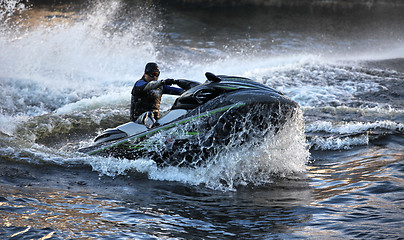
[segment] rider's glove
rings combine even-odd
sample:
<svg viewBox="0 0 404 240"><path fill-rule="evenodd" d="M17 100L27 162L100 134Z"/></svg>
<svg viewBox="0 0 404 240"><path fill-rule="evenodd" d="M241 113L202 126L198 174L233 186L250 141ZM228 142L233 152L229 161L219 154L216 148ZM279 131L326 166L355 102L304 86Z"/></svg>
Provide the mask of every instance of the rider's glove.
<svg viewBox="0 0 404 240"><path fill-rule="evenodd" d="M175 80L173 79L165 79L164 81L163 79L163 84L166 85L171 85L175 83Z"/></svg>

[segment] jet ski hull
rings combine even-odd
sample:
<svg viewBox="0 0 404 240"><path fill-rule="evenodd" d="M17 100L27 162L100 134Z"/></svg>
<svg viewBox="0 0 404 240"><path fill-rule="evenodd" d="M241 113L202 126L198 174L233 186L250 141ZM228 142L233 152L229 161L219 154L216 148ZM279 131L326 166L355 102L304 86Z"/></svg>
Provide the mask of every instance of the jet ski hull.
<svg viewBox="0 0 404 240"><path fill-rule="evenodd" d="M245 91L234 91L222 92L201 104L187 108L193 104L197 104L194 100L202 90L206 92L207 85L189 91L188 95L184 94L173 107L173 111L182 110L181 114L175 120L167 122L158 127L150 129L141 129L128 134L122 138L122 132L129 132L123 128L131 128L136 123L128 123L128 125L108 130L99 139L109 141L102 141L88 148L81 149L80 151L93 155L109 156L130 159L148 158L152 159L160 166L193 166L203 164L205 158L216 155L224 147L242 145L247 142L258 141L267 135L271 131L276 133L295 112L299 108L298 104L279 92L256 88Z"/></svg>

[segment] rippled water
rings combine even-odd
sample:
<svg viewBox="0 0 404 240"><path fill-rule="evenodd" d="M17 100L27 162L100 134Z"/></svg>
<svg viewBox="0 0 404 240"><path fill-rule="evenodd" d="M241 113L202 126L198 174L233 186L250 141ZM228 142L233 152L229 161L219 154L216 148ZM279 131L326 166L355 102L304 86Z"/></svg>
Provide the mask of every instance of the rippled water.
<svg viewBox="0 0 404 240"><path fill-rule="evenodd" d="M404 111L403 105L404 87L403 9L398 5L394 7L345 8L285 7L210 7L205 8L156 2L152 5L134 1L94 1L78 4L55 4L1 1L0 16L0 85L3 91L0 100L0 239L160 239L164 238L185 239L401 239L404 234ZM99 131L128 121L131 88L148 61L158 61L163 77L186 78L203 82L205 72L243 76L276 88L300 104L302 115L287 125L277 137L261 140L262 146L256 150L235 149L215 158L215 164L196 168L156 167L151 159L130 160L87 156L74 152L78 147L88 145ZM162 109L169 110L175 96L164 96ZM296 130L304 127L304 134Z"/></svg>

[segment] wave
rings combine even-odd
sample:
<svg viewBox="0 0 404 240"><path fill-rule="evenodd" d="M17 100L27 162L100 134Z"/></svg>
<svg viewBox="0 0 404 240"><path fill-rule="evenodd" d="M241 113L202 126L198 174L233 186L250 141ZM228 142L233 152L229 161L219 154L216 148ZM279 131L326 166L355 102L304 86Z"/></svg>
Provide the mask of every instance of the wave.
<svg viewBox="0 0 404 240"><path fill-rule="evenodd" d="M354 121L350 122L342 122L336 123L324 121L317 121L306 125L306 132L310 147L316 150L345 150L350 149L356 146L363 146L368 145L371 141L375 141L387 135L402 135L404 132L404 124L386 120L385 121L367 122L358 122Z"/></svg>
<svg viewBox="0 0 404 240"><path fill-rule="evenodd" d="M245 76L272 86L284 92L303 106L312 106L321 107L325 105L335 106L360 104L371 106L386 107L393 105L388 101L381 101L386 94L374 100L375 93L380 93L390 87L390 79L401 79L402 75L384 70L376 71L374 67L361 67L358 62L340 63L347 56L337 57L335 53L329 54L306 49L306 45L316 48L322 46L328 51L329 44L304 44L313 39L300 34L287 35L285 39L255 38L255 46L242 44L251 36L239 36L224 43L223 49L219 49L221 40L205 42L211 47L204 46L202 36L197 39L194 47L186 45L187 41L193 43L191 38L178 43L172 36L176 34L186 38L188 33L166 32L170 30L161 19L157 21L156 8L133 5L124 1L96 1L66 14L66 18L56 19L45 17L53 14L56 10L45 10L25 5L16 5L9 1L1 16L6 20L0 25L0 62L6 63L0 67L1 88L7 89L6 94L0 96L0 101L4 103L1 110L3 115L21 115L36 116L55 112L62 114L75 110L79 111L93 109L100 106L113 107L120 104L128 104L126 99L134 82L140 76L147 61L158 61L162 70L162 78L187 78L204 82L204 72L209 71L220 74ZM280 42L266 49L266 45L260 46L261 41ZM394 98L394 105L401 107L399 99ZM288 50L271 51L275 49L282 49L286 43ZM195 17L192 22L199 24L200 19ZM358 92L366 97L365 101L358 96ZM17 22L11 15L16 15L20 18ZM344 48L346 43L342 42Z"/></svg>
<svg viewBox="0 0 404 240"><path fill-rule="evenodd" d="M64 152L73 145L68 145L56 151L54 147L49 147L31 142L26 139L9 136L5 134L1 136L1 141L0 155L11 160L33 164L46 165L60 165L66 167L85 165L90 166L101 175L113 176L135 173L143 173L151 179L177 181L193 185L204 185L210 188L226 191L234 190L238 187L248 185L256 186L270 183L276 178L292 177L297 173L304 173L309 156L307 145L304 135L302 112L289 120L276 135L271 135L257 141L241 146L230 146L222 149L220 153L209 159L205 159L206 163L195 167L158 167L152 159L142 158L135 160L131 160L90 156L70 150ZM76 144L84 144L79 139ZM57 134L53 132L53 137L58 138Z"/></svg>
<svg viewBox="0 0 404 240"><path fill-rule="evenodd" d="M342 32L323 31L322 27L311 23L324 21L326 26L345 27L337 24L341 16L311 16L310 21L295 21L305 19L306 15L282 19L284 13L271 15L258 11L245 17L235 16L228 12L218 19L213 13L202 12L202 17L193 12L186 14L180 10L158 12L156 7L133 7L129 1L91 1L71 11L36 8L35 3L31 5L15 5L16 1L7 1L0 13L0 63L0 87L6 92L0 96L0 139L0 156L17 161L68 166L77 164L89 166L101 175L115 176L138 172L145 173L150 179L177 181L193 184L204 184L212 188L230 190L246 184L258 185L271 182L274 177L287 177L304 170L309 154L307 147L321 151L350 149L357 146L365 146L386 135L399 135L403 133L402 70L403 51L400 31L387 21L389 35L385 36L372 27L372 35L357 30L364 26L360 24L348 29L351 36L336 37ZM116 126L127 121L131 88L143 71L145 62L157 61L162 71L161 78L185 78L202 82L206 71L222 74L244 76L271 86L283 92L301 105L305 119L298 119L276 137L262 139L263 145L254 149L231 149L212 160L215 164L194 169L169 167L158 169L150 158L131 161L122 159L90 157L77 154L74 150L87 144L102 129ZM163 110L169 109L175 97L163 98ZM228 29L228 23L234 20L238 22ZM305 122L306 131L299 129ZM343 18L345 23L352 19Z"/></svg>
<svg viewBox="0 0 404 240"><path fill-rule="evenodd" d="M17 23L13 22L9 14L3 12L8 23L1 24L0 39L0 60L3 64L0 68L1 85L7 90L7 94L1 97L2 102L6 103L3 109L7 114L21 113L31 115L38 115L53 111L67 104L78 101L83 98L98 96L111 91L122 92L122 88L128 88L128 82L138 78L144 67L145 58L151 60L156 58L152 35L157 27L142 20L142 9L139 9L138 18L132 18L130 22L119 23L119 12L125 6L121 6L119 1L112 1L105 5L99 3L84 12L76 12L72 18L63 18L61 22L45 18L48 12L15 6L13 10L5 9L12 15L14 10L22 17ZM116 30L111 29L111 24L115 24ZM40 22L32 26L38 18ZM30 16L30 14L39 14L39 16Z"/></svg>

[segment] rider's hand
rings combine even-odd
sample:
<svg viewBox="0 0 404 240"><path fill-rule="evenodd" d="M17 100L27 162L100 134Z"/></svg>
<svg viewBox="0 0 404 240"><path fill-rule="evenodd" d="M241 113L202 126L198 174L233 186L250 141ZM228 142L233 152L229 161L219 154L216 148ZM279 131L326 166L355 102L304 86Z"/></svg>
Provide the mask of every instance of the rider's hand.
<svg viewBox="0 0 404 240"><path fill-rule="evenodd" d="M163 84L167 85L171 85L175 83L175 80L173 79L165 79L163 82Z"/></svg>

